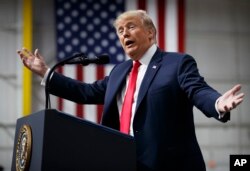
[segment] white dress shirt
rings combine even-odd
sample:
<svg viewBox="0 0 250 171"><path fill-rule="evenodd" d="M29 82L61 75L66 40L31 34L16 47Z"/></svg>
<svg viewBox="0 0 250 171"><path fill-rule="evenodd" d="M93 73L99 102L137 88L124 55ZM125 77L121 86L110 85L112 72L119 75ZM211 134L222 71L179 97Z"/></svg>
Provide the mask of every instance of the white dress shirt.
<svg viewBox="0 0 250 171"><path fill-rule="evenodd" d="M141 64L139 68L138 69L138 74L137 78L135 91L134 94L134 99L132 106L132 112L130 125L130 129L129 134L133 136L133 121L135 113L136 103L137 105L137 99L140 87L146 71L151 59L152 59L153 56L157 49L157 47L154 43L146 52L139 61ZM125 93L127 90L130 74L129 74L126 79L126 86L124 86L121 92L117 96L117 102L119 113L119 115L121 115L122 105L124 100L125 94Z"/></svg>

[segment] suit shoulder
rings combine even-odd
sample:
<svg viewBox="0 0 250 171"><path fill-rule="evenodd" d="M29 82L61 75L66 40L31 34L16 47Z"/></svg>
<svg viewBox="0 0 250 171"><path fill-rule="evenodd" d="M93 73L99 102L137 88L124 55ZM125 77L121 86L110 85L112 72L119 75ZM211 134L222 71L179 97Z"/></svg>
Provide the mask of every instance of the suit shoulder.
<svg viewBox="0 0 250 171"><path fill-rule="evenodd" d="M182 58L189 57L193 58L190 54L177 52L163 52L164 56L167 56L171 58Z"/></svg>
<svg viewBox="0 0 250 171"><path fill-rule="evenodd" d="M128 60L123 62L115 65L112 69L110 73L110 74L113 73L117 72L118 70L118 72L123 71L130 67L131 65L132 67L132 60L130 59Z"/></svg>
<svg viewBox="0 0 250 171"><path fill-rule="evenodd" d="M194 57L189 54L185 53L173 52L161 52L161 56L163 60L165 60L169 62L170 61L175 62L173 61L178 62L189 60L188 61L190 60L195 61Z"/></svg>

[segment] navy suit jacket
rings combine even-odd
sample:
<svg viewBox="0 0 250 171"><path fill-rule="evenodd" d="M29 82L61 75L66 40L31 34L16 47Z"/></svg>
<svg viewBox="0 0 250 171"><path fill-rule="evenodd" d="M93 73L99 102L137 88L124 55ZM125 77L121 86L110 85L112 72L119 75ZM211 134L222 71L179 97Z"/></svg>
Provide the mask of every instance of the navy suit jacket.
<svg viewBox="0 0 250 171"><path fill-rule="evenodd" d="M193 107L194 105L204 113L208 117L213 117L223 122L229 120L230 114L227 114L223 119L219 119L215 107L215 103L220 94L206 83L203 78L199 73L195 59L189 55L185 54L163 52L158 49L149 64L141 85L138 96L136 110L133 124L134 136L136 143L137 150L138 170L165 170L169 169L172 171L189 170L196 171L205 170L205 166L201 151L196 138L193 114ZM109 76L90 84L83 83L66 77L56 73L53 76L50 83L50 92L55 95L71 100L78 103L89 104L104 104L104 109L102 119L102 124L111 128L119 130L119 116L116 99L117 95L121 90L125 84L126 78L132 67L132 61L129 60L114 67Z"/></svg>

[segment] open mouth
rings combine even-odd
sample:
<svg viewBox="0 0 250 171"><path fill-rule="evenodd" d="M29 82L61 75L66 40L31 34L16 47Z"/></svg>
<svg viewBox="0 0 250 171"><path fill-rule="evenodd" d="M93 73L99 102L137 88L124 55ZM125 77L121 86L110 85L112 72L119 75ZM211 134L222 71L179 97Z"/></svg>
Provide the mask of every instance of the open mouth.
<svg viewBox="0 0 250 171"><path fill-rule="evenodd" d="M133 41L129 40L125 42L125 46L129 47L133 45L132 44L135 42Z"/></svg>

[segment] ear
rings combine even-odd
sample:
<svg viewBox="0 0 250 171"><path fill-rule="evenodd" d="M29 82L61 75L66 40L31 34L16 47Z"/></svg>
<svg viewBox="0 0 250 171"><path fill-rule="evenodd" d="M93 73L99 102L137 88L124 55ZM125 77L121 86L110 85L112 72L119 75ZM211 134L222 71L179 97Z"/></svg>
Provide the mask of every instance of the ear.
<svg viewBox="0 0 250 171"><path fill-rule="evenodd" d="M154 39L155 35L154 30L149 28L147 31L148 38L151 40Z"/></svg>

